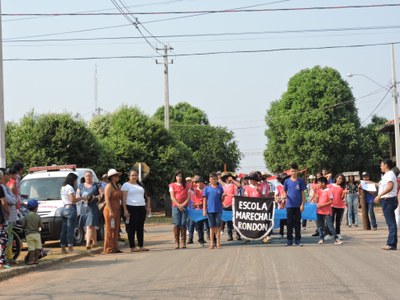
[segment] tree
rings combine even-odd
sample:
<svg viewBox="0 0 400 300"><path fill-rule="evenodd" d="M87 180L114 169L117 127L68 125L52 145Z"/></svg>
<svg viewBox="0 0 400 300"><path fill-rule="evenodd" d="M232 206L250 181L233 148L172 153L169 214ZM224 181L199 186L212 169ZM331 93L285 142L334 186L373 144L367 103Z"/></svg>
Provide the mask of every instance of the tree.
<svg viewBox="0 0 400 300"><path fill-rule="evenodd" d="M47 114L37 115L32 111L24 116L19 123L8 123L6 127L6 149L7 163L11 164L16 161L22 161L28 166L36 166L58 164L75 164L79 167L85 167L94 168L100 156L100 147L93 133L88 130L85 123L82 119L76 118L67 113L59 114Z"/></svg>
<svg viewBox="0 0 400 300"><path fill-rule="evenodd" d="M351 170L357 166L357 159L358 135L360 124L354 98L348 85L336 70L328 67L321 68L317 66L311 69L305 69L294 75L289 81L287 90L280 99L272 103L266 114L266 123L268 127L265 133L268 139L267 146L264 155L269 170L276 172L286 169L291 162L297 162L302 167L307 167L311 173L325 167L335 173L340 171Z"/></svg>
<svg viewBox="0 0 400 300"><path fill-rule="evenodd" d="M215 127L210 125L206 113L199 109L184 102L171 107L171 127L170 132L177 140L181 141L190 149L191 155L188 165L190 165L189 174L194 175L196 174L206 176L212 171L222 170L226 163L227 170L235 170L239 165L241 154L232 132L223 127ZM154 119L160 120L164 120L164 108L160 107L153 116Z"/></svg>
<svg viewBox="0 0 400 300"><path fill-rule="evenodd" d="M177 140L166 130L161 122L157 120L151 119L138 108L134 107L123 106L115 112L94 118L90 123L90 127L93 131L105 149L104 153L108 156L107 163L99 162L99 168L106 170L110 168L114 168L126 174L135 162L145 162L151 167L151 174L146 182L146 185L152 194L161 194L165 192L175 170L180 169L187 169L187 162L190 158L190 153L188 148L184 144Z"/></svg>
<svg viewBox="0 0 400 300"><path fill-rule="evenodd" d="M190 105L189 103L185 102L181 102L173 106L169 106L170 123L187 124L209 125L209 121L206 113L199 109ZM159 120L164 121L164 105L163 107L158 108L153 116L155 118Z"/></svg>
<svg viewBox="0 0 400 300"><path fill-rule="evenodd" d="M390 143L388 135L377 132L388 120L385 118L374 115L368 125L360 129L359 140L359 158L358 163L359 165L358 170L362 171L366 171L371 174L371 179L379 181L381 174L379 164L382 159L389 157L389 145Z"/></svg>

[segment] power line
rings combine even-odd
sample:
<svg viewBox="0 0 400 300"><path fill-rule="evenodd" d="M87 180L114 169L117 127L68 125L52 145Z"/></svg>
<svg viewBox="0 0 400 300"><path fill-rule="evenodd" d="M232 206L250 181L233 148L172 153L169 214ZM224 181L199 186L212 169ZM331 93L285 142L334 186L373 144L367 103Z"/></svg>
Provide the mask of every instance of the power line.
<svg viewBox="0 0 400 300"><path fill-rule="evenodd" d="M389 90L388 88L385 94L381 100L372 111L361 123L361 125L365 123L369 118L377 109L384 100L391 90L391 86Z"/></svg>
<svg viewBox="0 0 400 300"><path fill-rule="evenodd" d="M336 45L327 46L305 47L294 47L265 49L249 50L216 51L210 52L181 53L175 54L175 57L185 57L208 56L214 55L233 54L241 54L266 53L296 51L326 50L335 49L357 48L372 47L381 46L385 46L393 44L400 44L400 41L391 41L391 42L360 44ZM96 60L124 59L140 59L159 58L163 57L162 55L156 56L137 56L128 55L124 56L109 56L75 57L53 58L7 58L3 61L29 61L33 62L46 61L73 61Z"/></svg>
<svg viewBox="0 0 400 300"><path fill-rule="evenodd" d="M374 30L399 29L400 25L385 25L383 26L352 27L332 28L308 29L286 30L278 30L256 31L234 32L208 33L186 34L157 35L152 35L151 37L158 38L175 38L198 37L207 37L230 36L255 35L274 34L310 33L331 32L357 31ZM138 36L121 36L117 37L99 37L77 38L66 38L44 39L4 39L3 43L22 43L28 42L32 43L41 42L59 42L82 41L114 40L133 39L141 39L144 37ZM150 39L150 35L145 37Z"/></svg>
<svg viewBox="0 0 400 300"><path fill-rule="evenodd" d="M400 3L396 4L382 4L360 5L334 6L326 6L304 7L280 8L247 9L237 9L215 10L202 10L180 11L164 11L142 12L136 12L135 15L162 15L185 14L209 14L232 13L246 13L269 12L296 11L321 10L355 9L375 8L398 7L400 6ZM109 13L105 12L100 13L5 13L1 15L6 17L25 16L108 16L125 15L124 12L117 13L111 12Z"/></svg>

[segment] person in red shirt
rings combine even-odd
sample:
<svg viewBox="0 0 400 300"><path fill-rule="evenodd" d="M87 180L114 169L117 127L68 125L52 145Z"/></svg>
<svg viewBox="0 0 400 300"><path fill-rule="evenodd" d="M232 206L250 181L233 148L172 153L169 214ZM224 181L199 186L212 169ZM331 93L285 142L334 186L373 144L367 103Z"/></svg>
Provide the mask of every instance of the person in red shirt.
<svg viewBox="0 0 400 300"><path fill-rule="evenodd" d="M334 179L334 183L327 186L331 189L333 194L332 211L332 219L335 226L336 232L339 237L341 232L341 224L345 209L346 205L346 197L345 190L346 182L345 178L343 174L337 174Z"/></svg>
<svg viewBox="0 0 400 300"><path fill-rule="evenodd" d="M198 210L202 210L203 206L203 192L206 185L206 182L203 177L199 176L194 177L193 189L191 198L192 204L192 208ZM189 233L189 240L188 244L193 244L194 229L196 229L198 236L198 242L202 247L206 243L204 239L204 219L196 222L190 220Z"/></svg>
<svg viewBox="0 0 400 300"><path fill-rule="evenodd" d="M223 205L223 210L228 211L232 211L232 207L233 199L238 193L238 186L240 186L240 183L236 182L236 177L235 177L230 173L223 173L221 177L223 190L225 195L222 205ZM227 221L229 222L222 222L222 232L224 229L225 223L227 224L228 237L227 241L233 241L233 222L231 221Z"/></svg>
<svg viewBox="0 0 400 300"><path fill-rule="evenodd" d="M185 177L183 175L182 171L177 170L174 174L173 181L169 186L169 190L172 204L172 209L173 221L174 225L173 229L175 241L175 249L180 249L180 244L182 248L186 248L186 228L187 214L186 209L189 202L190 195L189 191L189 187L186 183ZM179 240L179 233L181 237L181 244Z"/></svg>
<svg viewBox="0 0 400 300"><path fill-rule="evenodd" d="M326 225L332 235L334 236L336 245L340 245L343 243L338 237L332 222L332 206L331 206L333 202L334 196L331 190L327 186L328 181L326 177L320 177L318 181L320 188L317 195L317 224L319 235L319 240L318 244L321 245L324 243L324 223Z"/></svg>

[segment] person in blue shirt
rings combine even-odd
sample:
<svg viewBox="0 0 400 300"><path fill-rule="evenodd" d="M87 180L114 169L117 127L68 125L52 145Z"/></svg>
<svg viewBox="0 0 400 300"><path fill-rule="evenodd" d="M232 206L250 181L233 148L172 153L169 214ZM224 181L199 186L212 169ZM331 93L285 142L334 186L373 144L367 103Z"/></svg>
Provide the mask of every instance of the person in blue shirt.
<svg viewBox="0 0 400 300"><path fill-rule="evenodd" d="M298 165L295 163L291 163L290 168L291 176L285 180L284 185L284 196L286 199L287 221L287 241L286 246L293 246L293 228L295 231L295 244L298 246L303 246L301 239L301 213L304 209L304 205L306 201L305 193L306 187L304 180L298 177Z"/></svg>
<svg viewBox="0 0 400 300"><path fill-rule="evenodd" d="M210 185L205 188L203 192L203 216L208 216L208 220L210 229L210 249L214 249L214 234L216 238L216 247L221 249L220 240L221 225L222 205L223 199L225 196L222 186L218 184L218 178L216 173L211 173L209 176Z"/></svg>

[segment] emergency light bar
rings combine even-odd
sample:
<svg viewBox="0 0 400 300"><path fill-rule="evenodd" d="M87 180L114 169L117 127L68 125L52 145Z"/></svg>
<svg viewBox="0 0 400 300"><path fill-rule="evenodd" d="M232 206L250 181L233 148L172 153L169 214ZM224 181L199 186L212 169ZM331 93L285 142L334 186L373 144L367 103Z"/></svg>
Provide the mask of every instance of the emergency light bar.
<svg viewBox="0 0 400 300"><path fill-rule="evenodd" d="M67 170L71 170L75 171L76 169L76 165L74 164L70 164L72 165L59 165L45 166L33 167L29 168L29 172L31 173L41 171L52 171Z"/></svg>

